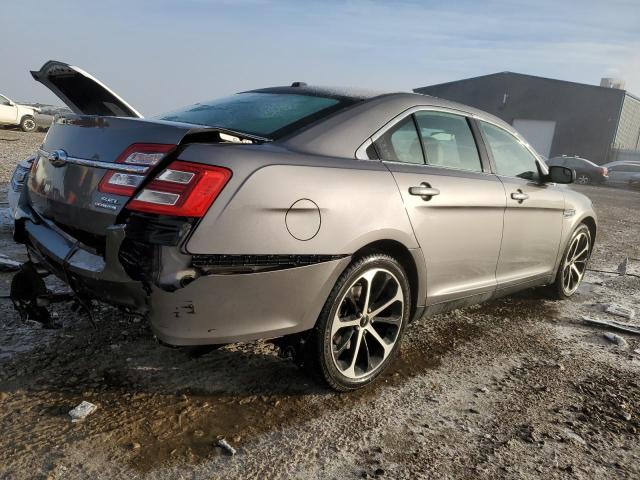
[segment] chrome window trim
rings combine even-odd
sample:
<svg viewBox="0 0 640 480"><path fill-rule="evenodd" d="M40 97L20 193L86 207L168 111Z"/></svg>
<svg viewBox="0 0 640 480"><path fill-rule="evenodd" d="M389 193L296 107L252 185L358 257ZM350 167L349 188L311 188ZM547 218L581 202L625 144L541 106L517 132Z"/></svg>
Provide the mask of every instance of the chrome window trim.
<svg viewBox="0 0 640 480"><path fill-rule="evenodd" d="M355 154L355 158L359 160L379 160L377 159L370 159L367 154L366 151L373 143L373 139L369 138L356 150Z"/></svg>
<svg viewBox="0 0 640 480"><path fill-rule="evenodd" d="M434 106L426 106L418 106L412 107L404 111L392 119L371 136L370 141L374 142L388 131L392 127L403 120L407 117L419 111L429 111L447 113L465 116L472 116L471 112L446 107Z"/></svg>
<svg viewBox="0 0 640 480"><path fill-rule="evenodd" d="M475 118L474 114L466 111L447 107L433 106L415 106L404 111L395 117L377 131L360 146L356 152L356 158L366 160L370 160L366 154L366 149L389 130L409 116L421 111L447 113L458 116ZM482 170L472 170L447 166L427 164L429 163L421 164L381 159L374 159L388 163L406 165L413 165L427 167L448 169L452 171L478 173L494 175L492 172L486 172ZM478 155L480 159L480 153L478 150ZM359 153L363 158L358 157Z"/></svg>
<svg viewBox="0 0 640 480"><path fill-rule="evenodd" d="M406 165L425 168L438 169L444 169L453 171L457 172L461 172L474 174L491 175L495 176L495 173L482 171L464 169L453 167L439 165L427 164L422 164L406 162L397 161L389 160L379 160L385 163L400 165Z"/></svg>
<svg viewBox="0 0 640 480"><path fill-rule="evenodd" d="M368 146L373 143L395 125L409 116L419 111L430 111L446 113L468 117L478 121L482 121L492 125L503 130L512 136L532 154L545 175L549 173L546 164L541 159L539 155L517 131L515 135L501 125L481 115L465 110L448 107L425 105L421 105L412 107L400 113L371 135L356 151L356 158L364 160L378 160L376 159L369 159L365 152ZM473 171L451 167L442 167L458 171ZM519 177L504 177L507 178L521 178ZM389 160L379 159L385 162ZM398 162L392 161L395 163L405 163L403 162Z"/></svg>
<svg viewBox="0 0 640 480"><path fill-rule="evenodd" d="M90 167L116 171L130 173L144 174L148 171L149 167L147 166L123 164L91 160L69 156L65 156L62 158L53 152L48 152L42 149L38 149L39 156L51 161L56 161L63 160L63 164L61 166L67 163Z"/></svg>
<svg viewBox="0 0 640 480"><path fill-rule="evenodd" d="M494 122L485 119L479 116L473 116L476 120L490 124L506 133L512 137L531 154L542 172L543 176L550 174L546 164L539 155L516 130L515 134L506 129L502 126ZM496 170L496 175L505 178L511 178L525 180L527 180L520 177L515 176L499 175ZM490 145L486 146L490 149Z"/></svg>

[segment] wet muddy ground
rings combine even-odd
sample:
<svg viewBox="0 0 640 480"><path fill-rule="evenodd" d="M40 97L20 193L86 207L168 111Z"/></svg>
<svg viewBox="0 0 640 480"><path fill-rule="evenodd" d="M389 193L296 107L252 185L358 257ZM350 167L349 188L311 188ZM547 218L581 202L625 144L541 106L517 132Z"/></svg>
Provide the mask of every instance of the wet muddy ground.
<svg viewBox="0 0 640 480"><path fill-rule="evenodd" d="M32 323L22 324L7 298L0 298L0 478L507 478L639 478L640 469L640 336L622 334L628 344L620 346L603 338L603 330L586 325L580 318L617 319L603 312L603 303L619 303L640 311L640 278L591 271L577 297L567 302L548 301L538 289L417 322L408 329L400 356L389 373L370 389L340 396L314 383L266 342L229 346L203 355L156 345L145 322L105 306L95 306L96 326L65 302L52 306L59 330L45 330ZM580 189L593 199L600 221L600 233L590 268L613 272L624 257L640 258L640 192L586 187ZM33 151L43 135L0 130L0 203L4 200L9 164ZM84 399L99 406L84 422L72 423L67 412ZM0 253L23 256L22 248L12 242L8 225L0 223ZM223 437L239 451L232 457L215 444ZM0 273L0 297L8 292L10 273ZM631 260L629 271L640 275L640 261Z"/></svg>

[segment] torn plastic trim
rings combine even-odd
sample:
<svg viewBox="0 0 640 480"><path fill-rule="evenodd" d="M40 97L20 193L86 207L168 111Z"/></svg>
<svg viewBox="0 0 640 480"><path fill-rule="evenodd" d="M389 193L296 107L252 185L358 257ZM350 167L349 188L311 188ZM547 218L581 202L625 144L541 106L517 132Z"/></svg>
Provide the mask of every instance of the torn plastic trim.
<svg viewBox="0 0 640 480"><path fill-rule="evenodd" d="M191 230L197 220L189 217L175 217L143 213L139 212L131 212L126 219L125 226L126 238L136 241L155 245L172 246L178 246L181 242Z"/></svg>
<svg viewBox="0 0 640 480"><path fill-rule="evenodd" d="M349 256L345 254L313 254L309 255L289 254L266 254L262 255L258 254L239 254L235 255L231 254L197 254L192 256L192 265L207 271L207 273L251 273L260 271L300 267L342 259Z"/></svg>
<svg viewBox="0 0 640 480"><path fill-rule="evenodd" d="M25 185L34 160L37 158L34 154L26 159L18 163L12 175L10 182L10 187L14 192L19 193L21 192Z"/></svg>
<svg viewBox="0 0 640 480"><path fill-rule="evenodd" d="M229 144L258 144L272 142L273 139L257 135L242 132L222 127L205 127L199 126L186 134L180 142L180 145L192 143L210 143L212 139L209 137L213 134L218 140L214 143Z"/></svg>
<svg viewBox="0 0 640 480"><path fill-rule="evenodd" d="M25 219L21 221L25 243L30 257L36 262L65 282L80 298L93 298L117 306L126 308L135 313L143 314L148 311L147 294L141 282L133 280L124 270L117 257L120 245L124 238L123 225L116 225L109 229L106 238L106 247L104 256L95 254L83 248L78 241L73 242L68 237L45 222L37 224Z"/></svg>

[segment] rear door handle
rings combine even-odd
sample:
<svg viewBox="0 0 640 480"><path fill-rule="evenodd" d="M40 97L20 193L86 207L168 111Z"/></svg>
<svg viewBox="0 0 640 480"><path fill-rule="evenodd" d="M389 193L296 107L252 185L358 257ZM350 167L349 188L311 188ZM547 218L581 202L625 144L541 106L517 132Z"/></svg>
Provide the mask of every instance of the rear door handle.
<svg viewBox="0 0 640 480"><path fill-rule="evenodd" d="M415 196L419 196L426 201L430 200L434 196L440 194L440 190L436 188L432 188L428 183L423 182L418 186L414 186L409 188L409 193Z"/></svg>
<svg viewBox="0 0 640 480"><path fill-rule="evenodd" d="M518 201L520 203L521 203L529 198L529 195L523 192L521 191L523 190L518 189L517 192L512 192L511 194L511 198Z"/></svg>

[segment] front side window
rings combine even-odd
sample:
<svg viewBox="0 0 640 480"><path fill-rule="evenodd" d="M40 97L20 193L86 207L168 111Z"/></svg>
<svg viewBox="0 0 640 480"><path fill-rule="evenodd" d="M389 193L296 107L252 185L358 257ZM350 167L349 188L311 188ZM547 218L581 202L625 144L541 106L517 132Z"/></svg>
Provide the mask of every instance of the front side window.
<svg viewBox="0 0 640 480"><path fill-rule="evenodd" d="M496 173L501 176L510 177L517 177L529 180L536 180L540 178L540 174L535 156L514 136L503 129L482 121L480 121L480 127L486 139L494 160L496 168Z"/></svg>
<svg viewBox="0 0 640 480"><path fill-rule="evenodd" d="M1 95L0 96L0 104L3 105L8 105L10 104L9 100L5 97Z"/></svg>
<svg viewBox="0 0 640 480"><path fill-rule="evenodd" d="M425 164L419 137L412 116L408 116L400 122L387 131L380 137L374 143L379 156L383 160L395 161L404 163Z"/></svg>
<svg viewBox="0 0 640 480"><path fill-rule="evenodd" d="M415 116L425 152L427 164L437 166L482 172L482 166L475 141L467 120L465 117L453 114L431 111L416 112Z"/></svg>
<svg viewBox="0 0 640 480"><path fill-rule="evenodd" d="M290 130L294 130L348 106L353 104L354 100L332 98L312 95L279 93L245 92L221 99L200 103L160 116L160 120L176 121L216 127L221 127L246 133L273 138L277 138Z"/></svg>

